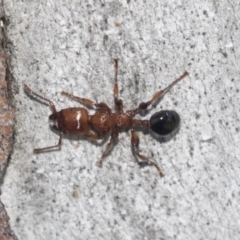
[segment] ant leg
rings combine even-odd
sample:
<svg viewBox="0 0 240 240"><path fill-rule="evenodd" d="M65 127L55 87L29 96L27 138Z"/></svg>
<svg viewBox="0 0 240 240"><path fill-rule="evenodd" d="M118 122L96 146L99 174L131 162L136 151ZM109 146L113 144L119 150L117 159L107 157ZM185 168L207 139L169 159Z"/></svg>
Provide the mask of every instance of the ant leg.
<svg viewBox="0 0 240 240"><path fill-rule="evenodd" d="M104 152L103 153L101 158L98 163L99 167L102 167L102 162L103 164L104 159L109 152L112 148L118 137L118 132L117 128L115 128L112 130L110 142L108 143Z"/></svg>
<svg viewBox="0 0 240 240"><path fill-rule="evenodd" d="M60 147L62 143L62 137L63 133L61 132L60 131L60 136L58 144L53 146L41 148L39 148L32 150L35 152L33 153L38 153L43 152L50 149Z"/></svg>
<svg viewBox="0 0 240 240"><path fill-rule="evenodd" d="M86 98L82 98L77 96L75 96L72 94L68 93L64 91L62 91L61 94L68 97L69 98L74 100L80 102L89 107L92 107L96 104L91 100Z"/></svg>
<svg viewBox="0 0 240 240"><path fill-rule="evenodd" d="M64 91L62 91L61 94L68 97L85 105L90 108L93 107L95 107L100 110L110 110L110 109L107 104L103 103L99 103L99 104L94 102L91 100L86 98L82 98L66 92Z"/></svg>
<svg viewBox="0 0 240 240"><path fill-rule="evenodd" d="M118 77L117 79L118 73L118 59L114 59L115 75L114 93L114 101L117 108L117 110L118 110L122 111L123 105L123 104L122 100L118 98L119 89L118 88Z"/></svg>
<svg viewBox="0 0 240 240"><path fill-rule="evenodd" d="M140 158L143 162L147 162L149 164L154 165L157 169L160 176L160 177L164 177L164 175L160 168L155 162L151 161L145 156L140 154L139 151L139 138L137 134L132 130L131 131L131 143L132 149L134 154L137 158L138 163L140 163L139 160Z"/></svg>
<svg viewBox="0 0 240 240"><path fill-rule="evenodd" d="M103 138L100 137L95 133L91 131L88 132L90 133L85 134L85 138L86 137L92 140L98 140Z"/></svg>
<svg viewBox="0 0 240 240"><path fill-rule="evenodd" d="M35 96L40 99L45 101L48 102L48 103L50 106L53 112L55 113L57 112L55 106L53 102L43 97L31 90L28 86L29 85L24 84L23 86L25 91L30 94L30 95Z"/></svg>
<svg viewBox="0 0 240 240"><path fill-rule="evenodd" d="M168 86L162 90L161 90L154 94L151 100L146 102L143 102L139 104L138 108L135 108L137 109L126 111L131 114L132 117L136 115L140 110L146 110L151 104L159 99L164 95L176 84L184 78L190 74L186 71L180 76L180 77L175 80Z"/></svg>

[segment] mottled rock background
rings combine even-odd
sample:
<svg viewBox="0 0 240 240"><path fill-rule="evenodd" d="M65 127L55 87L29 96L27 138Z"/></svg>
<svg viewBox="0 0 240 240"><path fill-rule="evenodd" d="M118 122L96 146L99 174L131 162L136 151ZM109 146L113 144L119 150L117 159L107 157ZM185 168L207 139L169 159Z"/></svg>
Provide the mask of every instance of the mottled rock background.
<svg viewBox="0 0 240 240"><path fill-rule="evenodd" d="M240 112L239 78L240 40L239 20L240 3L233 4L228 1L157 1L153 0L145 1L78 1L74 0L30 1L5 0L6 32L9 41L7 48L11 58L11 66L10 71L14 80L11 87L14 98L16 119L14 141L14 147L1 189L2 193L1 198L7 210L12 228L19 239L57 239L180 239L240 239L239 221L240 217L240 194L239 190L240 178L240 136L239 132ZM101 169L96 165L107 142L96 144L81 138L64 138L61 150L37 155L33 154L33 148L51 145L57 143L59 137L49 129L48 123L49 107L29 97L23 92L22 84L27 83L30 87L53 101L58 109L80 105L60 95L62 90L100 102L105 101L113 108L113 95L114 73L113 60L119 58L119 75L120 95L124 102L125 109L135 108L139 102L149 100L155 91L166 86L186 70L191 74L175 87L155 106L146 115L137 117L147 119L155 112L161 109L175 109L181 116L181 127L179 133L169 142L161 143L146 132L139 132L142 153L155 160L163 169L165 177L160 179L154 167L139 167L131 153L129 132L120 133L118 144L107 158Z"/></svg>

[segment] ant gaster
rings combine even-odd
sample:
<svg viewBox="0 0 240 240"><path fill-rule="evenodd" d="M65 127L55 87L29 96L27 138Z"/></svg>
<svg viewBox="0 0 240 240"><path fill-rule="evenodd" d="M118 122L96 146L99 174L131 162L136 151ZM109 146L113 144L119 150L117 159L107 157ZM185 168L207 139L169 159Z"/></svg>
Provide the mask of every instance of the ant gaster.
<svg viewBox="0 0 240 240"><path fill-rule="evenodd" d="M63 91L62 94L85 105L87 108L95 108L96 112L91 116L86 109L81 107L72 108L68 108L57 111L54 103L50 100L34 92L24 83L24 90L31 95L36 97L48 103L50 106L53 113L49 117L50 123L52 123L51 127L60 133L60 137L57 145L47 147L34 149L34 153L38 153L61 146L63 134L67 134L84 135L87 139L97 140L106 137L108 133L111 133L110 141L107 145L98 163L101 167L106 155L116 142L119 130L129 128L131 131L131 145L133 153L139 163L144 162L155 166L159 173L160 177L163 177L164 175L159 166L155 162L151 161L145 156L139 153L139 138L137 134L134 130L136 128L150 129L157 135L161 137L169 136L178 130L180 122L180 117L176 111L163 110L152 115L150 120L143 120L135 119L134 116L143 110L145 110L153 103L157 101L177 83L189 74L186 71L166 88L155 93L150 101L140 103L138 107L134 109L126 111L123 111L123 101L118 98L118 59L115 59L115 81L113 93L114 95L114 100L116 108L116 112L112 112L106 103L96 103L86 98L82 98Z"/></svg>

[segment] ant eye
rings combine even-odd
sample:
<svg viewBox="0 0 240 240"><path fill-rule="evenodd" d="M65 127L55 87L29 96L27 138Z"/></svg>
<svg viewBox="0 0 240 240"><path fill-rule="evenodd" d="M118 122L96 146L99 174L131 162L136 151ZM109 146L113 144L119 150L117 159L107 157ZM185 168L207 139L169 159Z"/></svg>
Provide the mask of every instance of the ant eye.
<svg viewBox="0 0 240 240"><path fill-rule="evenodd" d="M167 135L175 133L178 130L180 122L180 118L177 112L173 111L166 110L162 110L162 111L156 113L151 116L150 121L150 127L153 132L160 136L167 136Z"/></svg>

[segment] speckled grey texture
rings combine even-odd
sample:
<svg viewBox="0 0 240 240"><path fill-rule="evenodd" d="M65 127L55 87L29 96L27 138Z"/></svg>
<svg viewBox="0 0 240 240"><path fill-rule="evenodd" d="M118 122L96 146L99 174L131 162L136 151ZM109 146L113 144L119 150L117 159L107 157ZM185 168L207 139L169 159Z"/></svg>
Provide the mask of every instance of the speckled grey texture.
<svg viewBox="0 0 240 240"><path fill-rule="evenodd" d="M5 0L5 8L9 18L8 35L12 42L13 74L16 80L15 92L17 112L17 120L14 152L2 188L2 199L11 218L11 226L20 239L38 240L49 239L55 240L68 239L162 239L166 240L179 239L212 239L236 240L240 239L239 221L240 217L239 195L240 173L239 127L240 113L239 76L240 40L239 21L240 3L232 4L228 1L131 1L57 1L21 1ZM48 123L49 107L31 99L23 92L22 84L27 83L32 89L53 100L58 109L80 105L60 95L61 89L83 97L106 102L113 107L113 95L114 74L113 57L119 57L119 73L120 95L127 110L134 107L143 100L148 100L156 90L169 84L185 70L189 71L190 76L173 88L155 108L145 116L145 119L159 109L173 109L180 113L181 119L181 129L174 139L166 143L162 144L147 134L139 133L142 152L159 163L165 174L164 178L160 179L154 167L139 168L130 151L130 133L121 133L118 144L107 158L100 170L96 164L101 155L106 143L98 145L85 140L64 139L61 151L34 155L31 149L57 143L59 137L49 130Z"/></svg>

